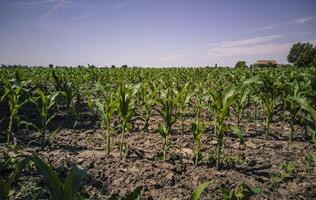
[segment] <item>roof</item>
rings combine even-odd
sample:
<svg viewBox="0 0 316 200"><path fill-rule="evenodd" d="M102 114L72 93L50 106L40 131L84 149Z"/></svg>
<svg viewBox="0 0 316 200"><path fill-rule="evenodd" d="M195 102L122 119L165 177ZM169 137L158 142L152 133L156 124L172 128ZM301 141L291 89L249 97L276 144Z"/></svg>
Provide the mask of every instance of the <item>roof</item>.
<svg viewBox="0 0 316 200"><path fill-rule="evenodd" d="M276 60L257 60L256 64L260 64L264 65L271 64L277 64Z"/></svg>

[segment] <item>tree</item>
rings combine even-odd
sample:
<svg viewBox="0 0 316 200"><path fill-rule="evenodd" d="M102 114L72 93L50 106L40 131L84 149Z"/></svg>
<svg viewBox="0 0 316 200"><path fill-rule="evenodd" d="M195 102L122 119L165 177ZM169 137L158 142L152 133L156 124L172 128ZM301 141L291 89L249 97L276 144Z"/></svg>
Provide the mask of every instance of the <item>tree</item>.
<svg viewBox="0 0 316 200"><path fill-rule="evenodd" d="M310 43L303 43L297 42L299 43L294 44L291 49L288 56L287 57L288 62L293 64L298 67L316 67L316 47L312 46L314 45Z"/></svg>
<svg viewBox="0 0 316 200"><path fill-rule="evenodd" d="M88 68L95 68L95 65L92 65L88 64Z"/></svg>
<svg viewBox="0 0 316 200"><path fill-rule="evenodd" d="M235 68L246 68L249 66L246 65L246 61L238 61L235 66Z"/></svg>

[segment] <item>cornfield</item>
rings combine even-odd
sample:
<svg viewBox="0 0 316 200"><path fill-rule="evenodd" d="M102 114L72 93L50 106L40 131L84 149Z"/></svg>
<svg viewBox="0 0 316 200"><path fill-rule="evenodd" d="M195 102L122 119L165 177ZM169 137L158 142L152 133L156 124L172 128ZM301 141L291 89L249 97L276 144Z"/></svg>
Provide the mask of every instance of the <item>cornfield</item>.
<svg viewBox="0 0 316 200"><path fill-rule="evenodd" d="M316 173L316 70L311 68L251 68L247 69L213 68L113 68L19 68L0 68L0 140L1 144L0 183L0 199L200 199L298 199L316 199L315 177Z"/></svg>

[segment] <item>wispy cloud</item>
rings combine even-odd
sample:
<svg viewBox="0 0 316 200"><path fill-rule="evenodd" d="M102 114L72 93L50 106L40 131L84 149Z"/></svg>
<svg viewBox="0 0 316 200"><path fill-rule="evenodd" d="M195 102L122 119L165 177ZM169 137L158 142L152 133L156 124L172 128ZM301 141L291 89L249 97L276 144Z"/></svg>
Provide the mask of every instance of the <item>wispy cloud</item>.
<svg viewBox="0 0 316 200"><path fill-rule="evenodd" d="M222 57L225 56L242 56L261 55L272 54L281 53L289 50L291 44L287 43L281 44L275 44L269 43L267 44L262 44L247 46L227 47L223 47L213 48L209 53L210 56Z"/></svg>
<svg viewBox="0 0 316 200"><path fill-rule="evenodd" d="M274 25L270 25L256 28L251 29L246 32L253 32L264 31L276 29L278 26L277 24L272 24Z"/></svg>
<svg viewBox="0 0 316 200"><path fill-rule="evenodd" d="M209 43L206 45L211 47L214 46L218 46L218 43L212 42L210 43Z"/></svg>
<svg viewBox="0 0 316 200"><path fill-rule="evenodd" d="M266 31L276 29L284 25L291 24L303 24L309 21L314 20L316 19L316 17L314 16L308 16L310 17L305 17L296 19L291 21L275 24L267 25L268 26L259 27L247 30L246 32L253 32Z"/></svg>
<svg viewBox="0 0 316 200"><path fill-rule="evenodd" d="M316 19L316 17L304 17L306 18L302 18L296 19L292 22L298 24L303 24L309 21Z"/></svg>
<svg viewBox="0 0 316 200"><path fill-rule="evenodd" d="M14 2L13 5L24 6L50 6L51 4L51 8L45 13L40 17L44 19L49 17L55 13L60 9L71 3L72 7L70 8L80 9L82 13L79 15L69 20L74 20L86 18L94 16L103 14L107 12L123 8L129 5L129 0L119 1L121 2L111 6L105 6L104 3L100 5L96 5L88 1L83 3L84 2L80 2L71 0L33 0L29 1L24 1Z"/></svg>
<svg viewBox="0 0 316 200"><path fill-rule="evenodd" d="M81 15L73 19L81 19L90 17L106 13L107 12L113 10L115 10L128 6L129 2L129 0L127 0L124 2L110 7L106 7L96 8L96 9L92 11Z"/></svg>
<svg viewBox="0 0 316 200"><path fill-rule="evenodd" d="M14 2L13 5L28 6L38 6L50 4L54 4L53 5L45 14L40 17L45 18L46 18L50 16L59 9L63 7L68 3L72 3L72 1L68 0L40 0L38 1L30 1L18 2Z"/></svg>
<svg viewBox="0 0 316 200"><path fill-rule="evenodd" d="M37 26L39 26L39 27L44 29L48 31L59 32L70 32L72 33L77 32L81 29L72 27L67 27L60 25L45 25L41 24Z"/></svg>
<svg viewBox="0 0 316 200"><path fill-rule="evenodd" d="M38 5L48 4L51 3L56 2L59 0L41 0L37 1L31 1L15 2L11 3L14 5L29 5L27 6Z"/></svg>
<svg viewBox="0 0 316 200"><path fill-rule="evenodd" d="M240 56L252 56L271 55L281 53L285 53L289 51L291 47L296 41L295 42L281 43L269 43L257 44L245 46L229 46L223 47L225 46L219 46L211 49L208 53L209 56L214 57L219 57ZM316 40L305 40L300 42L309 42L315 45L316 45Z"/></svg>
<svg viewBox="0 0 316 200"><path fill-rule="evenodd" d="M232 41L226 41L222 42L220 46L223 47L234 47L250 45L262 43L273 40L279 38L283 37L283 35L270 35L266 36L261 36L250 38L240 40Z"/></svg>
<svg viewBox="0 0 316 200"><path fill-rule="evenodd" d="M53 14L55 12L60 8L62 7L67 3L71 3L71 1L63 0L59 0L49 11L42 16L42 18L46 18Z"/></svg>

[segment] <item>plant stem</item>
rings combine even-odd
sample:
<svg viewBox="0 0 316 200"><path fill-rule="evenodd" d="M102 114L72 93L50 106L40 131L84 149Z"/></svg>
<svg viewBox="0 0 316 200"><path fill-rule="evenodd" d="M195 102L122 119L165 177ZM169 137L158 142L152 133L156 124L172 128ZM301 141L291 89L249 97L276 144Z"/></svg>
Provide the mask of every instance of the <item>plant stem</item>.
<svg viewBox="0 0 316 200"><path fill-rule="evenodd" d="M291 130L290 135L290 140L292 143L293 139L295 129L294 128L293 117L290 122L290 126Z"/></svg>
<svg viewBox="0 0 316 200"><path fill-rule="evenodd" d="M184 121L183 112L181 115L181 135L183 135L184 131Z"/></svg>
<svg viewBox="0 0 316 200"><path fill-rule="evenodd" d="M8 129L7 142L8 145L13 143L13 137L12 126L13 122L12 115L10 118L9 125Z"/></svg>
<svg viewBox="0 0 316 200"><path fill-rule="evenodd" d="M237 126L240 130L240 114L238 114L237 117Z"/></svg>
<svg viewBox="0 0 316 200"><path fill-rule="evenodd" d="M108 126L107 127L107 132L106 130L107 139L106 137L107 145L107 155L111 154L110 153L111 148L110 147L110 130Z"/></svg>
<svg viewBox="0 0 316 200"><path fill-rule="evenodd" d="M122 160L123 156L123 152L124 138L124 128L121 133L120 142L120 157Z"/></svg>
<svg viewBox="0 0 316 200"><path fill-rule="evenodd" d="M195 163L193 164L197 165L198 164L200 149L200 142L197 142L196 146L197 144L195 151Z"/></svg>
<svg viewBox="0 0 316 200"><path fill-rule="evenodd" d="M43 119L42 122L42 131L41 129L42 139L41 143L42 149L43 149L45 145L46 135L45 130L46 132L46 127L45 123L46 119Z"/></svg>
<svg viewBox="0 0 316 200"><path fill-rule="evenodd" d="M163 152L163 161L167 160L166 159L167 153L169 142L169 134L166 134L165 141L164 140L164 145L163 149L164 147Z"/></svg>
<svg viewBox="0 0 316 200"><path fill-rule="evenodd" d="M255 111L254 116L254 120L257 120L258 110L257 105L255 105Z"/></svg>
<svg viewBox="0 0 316 200"><path fill-rule="evenodd" d="M222 137L218 137L217 148L216 163L217 170L219 170L220 166L220 158L222 143Z"/></svg>
<svg viewBox="0 0 316 200"><path fill-rule="evenodd" d="M269 139L268 138L269 132L270 120L269 113L266 117L265 128L265 140Z"/></svg>

